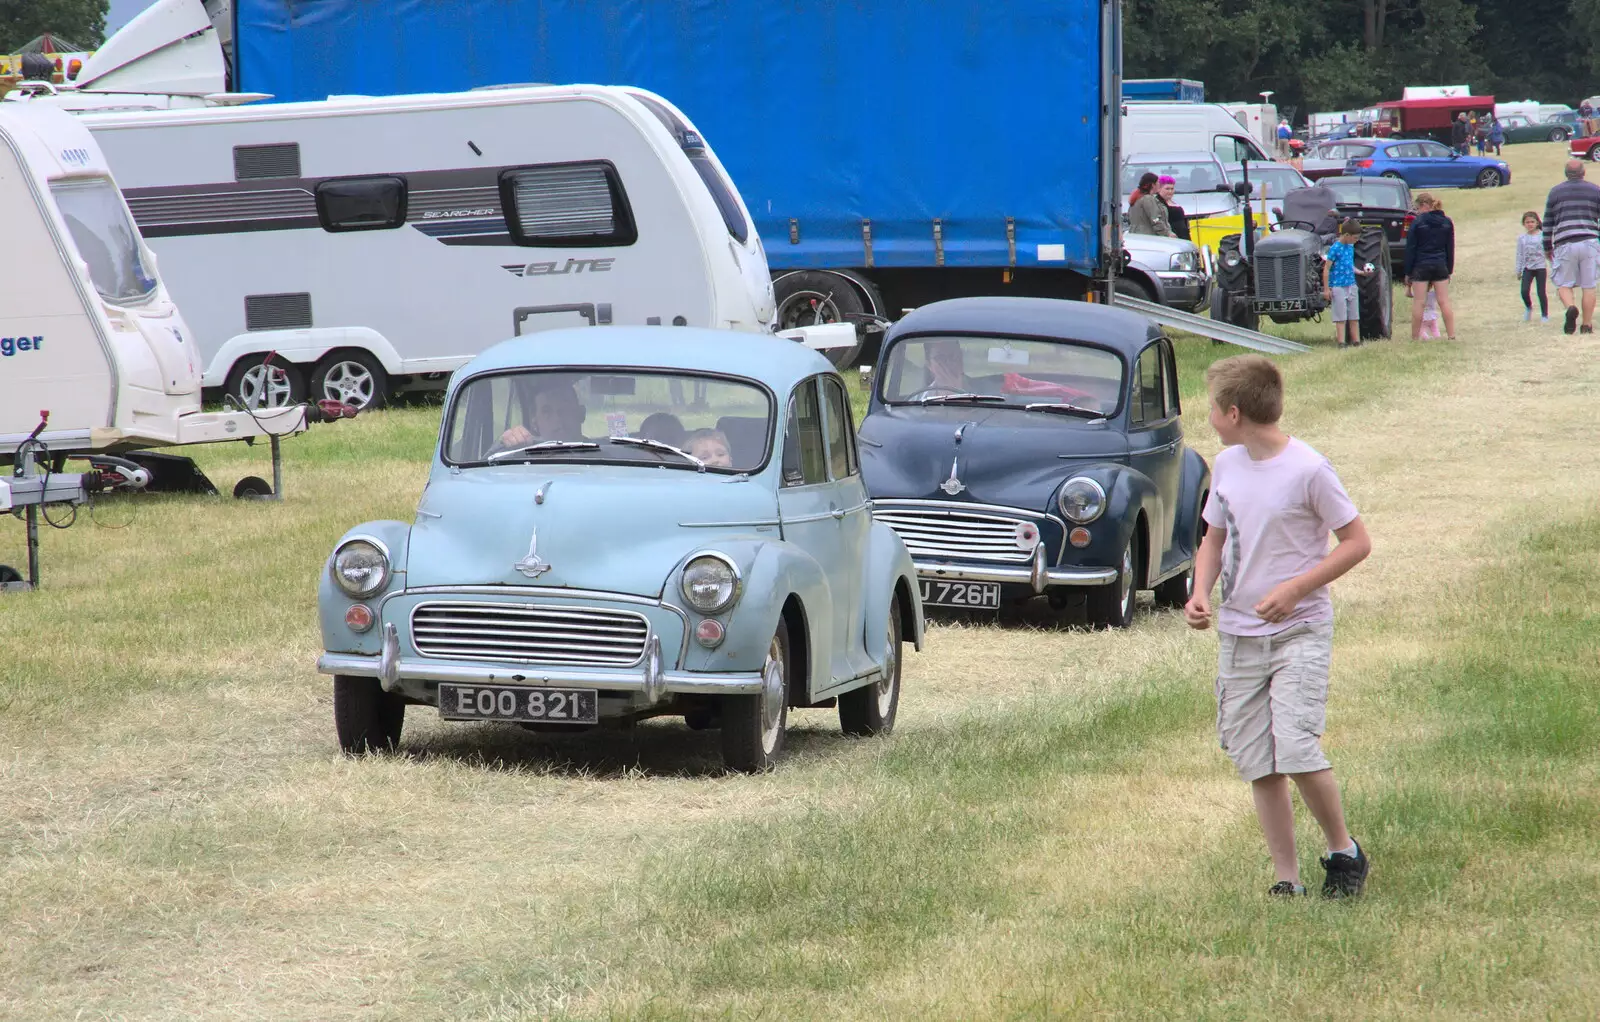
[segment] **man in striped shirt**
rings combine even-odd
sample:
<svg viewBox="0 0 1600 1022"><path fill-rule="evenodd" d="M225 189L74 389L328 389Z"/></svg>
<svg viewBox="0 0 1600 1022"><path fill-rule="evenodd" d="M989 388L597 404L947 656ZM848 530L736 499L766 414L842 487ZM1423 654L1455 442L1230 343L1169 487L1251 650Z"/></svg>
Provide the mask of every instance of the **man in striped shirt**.
<svg viewBox="0 0 1600 1022"><path fill-rule="evenodd" d="M1584 163L1573 158L1565 166L1565 181L1550 190L1545 210L1543 236L1544 248L1552 260L1554 281L1565 310L1564 333L1574 334L1579 318L1579 308L1574 291L1581 291L1582 334L1592 334L1596 299L1595 290L1600 268L1600 187L1584 180Z"/></svg>

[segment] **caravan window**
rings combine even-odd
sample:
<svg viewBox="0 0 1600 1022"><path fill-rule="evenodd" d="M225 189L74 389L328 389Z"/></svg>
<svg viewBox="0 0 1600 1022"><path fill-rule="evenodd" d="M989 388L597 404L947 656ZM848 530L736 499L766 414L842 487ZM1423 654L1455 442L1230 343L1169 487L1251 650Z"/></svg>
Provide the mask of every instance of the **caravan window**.
<svg viewBox="0 0 1600 1022"><path fill-rule="evenodd" d="M406 221L407 190L404 178L390 176L340 179L323 181L316 186L315 197L319 220L323 229L332 232L390 229L402 226Z"/></svg>
<svg viewBox="0 0 1600 1022"><path fill-rule="evenodd" d="M546 247L606 246L632 245L637 239L637 232L622 184L614 166L606 161L524 167L503 172L500 178L501 197L513 239L518 245Z"/></svg>
<svg viewBox="0 0 1600 1022"><path fill-rule="evenodd" d="M742 244L748 241L749 227L746 217L740 207L731 184L712 161L705 147L704 140L669 109L654 99L641 93L632 93L636 98L656 117L679 144L713 199L730 235Z"/></svg>
<svg viewBox="0 0 1600 1022"><path fill-rule="evenodd" d="M144 266L140 237L129 217L116 186L106 177L56 181L51 183L51 191L80 256L88 266L91 278L99 295L109 302L131 302L147 297L156 289L157 281Z"/></svg>

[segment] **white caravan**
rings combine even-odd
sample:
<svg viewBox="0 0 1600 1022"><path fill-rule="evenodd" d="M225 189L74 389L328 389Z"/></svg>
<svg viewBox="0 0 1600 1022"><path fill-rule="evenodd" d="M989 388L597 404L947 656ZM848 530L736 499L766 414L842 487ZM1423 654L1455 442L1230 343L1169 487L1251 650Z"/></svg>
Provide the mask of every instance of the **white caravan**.
<svg viewBox="0 0 1600 1022"><path fill-rule="evenodd" d="M86 62L74 82L58 86L42 81L23 81L4 96L4 101L57 106L71 112L125 110L153 110L237 104L272 98L266 93L226 93L227 71L218 34L201 0L156 0L103 44Z"/></svg>
<svg viewBox="0 0 1600 1022"><path fill-rule="evenodd" d="M270 407L310 395L362 406L380 404L392 389L441 387L450 372L505 336L583 324L687 325L749 331L770 331L775 311L765 254L743 202L716 157L686 117L663 98L632 88L580 85L502 88L451 94L332 98L317 102L85 116L193 327L204 358L204 384ZM288 370L262 371L262 360L272 351Z"/></svg>
<svg viewBox="0 0 1600 1022"><path fill-rule="evenodd" d="M8 460L48 411L49 423L40 438L53 454L111 452L303 431L303 407L260 413L201 413L198 349L128 211L95 141L80 120L56 108L0 103L0 223L5 224L8 265L0 277L0 460Z"/></svg>
<svg viewBox="0 0 1600 1022"><path fill-rule="evenodd" d="M1279 117L1276 105L1268 103L1221 103L1221 107L1240 124L1253 139L1270 153L1275 152L1277 140L1276 133Z"/></svg>
<svg viewBox="0 0 1600 1022"><path fill-rule="evenodd" d="M1247 160L1264 160L1269 158L1267 152L1242 124L1220 105L1208 103L1124 103L1122 107L1121 148L1124 153L1157 154L1184 151L1205 150L1213 152L1223 164L1235 164Z"/></svg>

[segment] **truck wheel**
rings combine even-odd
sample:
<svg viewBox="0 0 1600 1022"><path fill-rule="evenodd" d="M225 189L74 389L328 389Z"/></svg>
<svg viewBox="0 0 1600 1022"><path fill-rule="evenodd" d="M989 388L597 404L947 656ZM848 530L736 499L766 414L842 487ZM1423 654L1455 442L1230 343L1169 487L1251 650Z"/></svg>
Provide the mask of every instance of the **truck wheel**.
<svg viewBox="0 0 1600 1022"><path fill-rule="evenodd" d="M759 694L723 696L721 738L724 763L731 770L748 773L764 772L773 768L783 752L787 714L789 668L791 664L787 624L780 619L762 668L762 690Z"/></svg>
<svg viewBox="0 0 1600 1022"><path fill-rule="evenodd" d="M858 322L854 318L868 312L862 297L852 282L840 275L828 272L807 270L786 274L773 283L779 330L837 322ZM861 348L859 329L856 345L824 350L823 354L838 368L846 368L852 365Z"/></svg>
<svg viewBox="0 0 1600 1022"><path fill-rule="evenodd" d="M1091 589L1088 594L1087 619L1092 628L1128 628L1132 622L1137 590L1136 561L1137 535L1130 537L1121 557L1117 580L1109 584Z"/></svg>
<svg viewBox="0 0 1600 1022"><path fill-rule="evenodd" d="M1259 315L1253 308L1247 298L1242 297L1232 303L1230 321L1233 325L1252 331L1257 330L1259 326Z"/></svg>
<svg viewBox="0 0 1600 1022"><path fill-rule="evenodd" d="M318 363L311 377L310 390L315 400L331 399L364 410L382 407L388 396L388 378L386 372L373 356L360 350L330 353Z"/></svg>
<svg viewBox="0 0 1600 1022"><path fill-rule="evenodd" d="M405 702L397 695L384 691L376 678L335 675L334 680L334 710L336 730L341 750L350 755L393 752L398 746L404 722Z"/></svg>
<svg viewBox="0 0 1600 1022"><path fill-rule="evenodd" d="M1143 282L1120 276L1115 279L1115 290L1117 294L1125 295L1136 299L1153 303L1159 303L1159 298Z"/></svg>
<svg viewBox="0 0 1600 1022"><path fill-rule="evenodd" d="M1480 188L1492 188L1501 186L1501 176L1498 170L1491 168L1487 168L1480 172L1476 179L1476 186Z"/></svg>
<svg viewBox="0 0 1600 1022"><path fill-rule="evenodd" d="M839 696L838 707L842 732L847 735L865 737L888 733L892 729L896 715L900 690L901 668L900 601L898 595L890 601L886 655L886 671L878 682Z"/></svg>
<svg viewBox="0 0 1600 1022"><path fill-rule="evenodd" d="M238 360L231 369L226 379L224 391L246 408L281 408L302 402L304 398L304 381L300 367L275 356L270 366L264 366L265 354L253 354Z"/></svg>

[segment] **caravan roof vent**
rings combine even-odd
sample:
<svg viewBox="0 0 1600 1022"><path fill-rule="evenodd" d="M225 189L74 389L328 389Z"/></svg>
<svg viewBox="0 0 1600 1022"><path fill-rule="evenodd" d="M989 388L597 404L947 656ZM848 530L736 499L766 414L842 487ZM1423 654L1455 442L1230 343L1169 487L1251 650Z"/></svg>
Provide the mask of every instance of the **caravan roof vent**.
<svg viewBox="0 0 1600 1022"><path fill-rule="evenodd" d="M233 151L235 180L248 180L278 178L297 178L301 176L300 152L298 143L281 143L277 144L234 146Z"/></svg>
<svg viewBox="0 0 1600 1022"><path fill-rule="evenodd" d="M250 331L284 329L308 328L312 326L311 295L307 293L290 293L247 295L245 299L246 329Z"/></svg>

